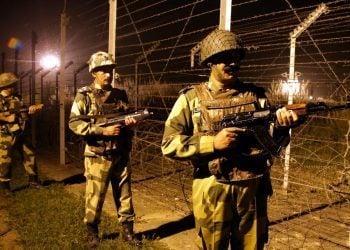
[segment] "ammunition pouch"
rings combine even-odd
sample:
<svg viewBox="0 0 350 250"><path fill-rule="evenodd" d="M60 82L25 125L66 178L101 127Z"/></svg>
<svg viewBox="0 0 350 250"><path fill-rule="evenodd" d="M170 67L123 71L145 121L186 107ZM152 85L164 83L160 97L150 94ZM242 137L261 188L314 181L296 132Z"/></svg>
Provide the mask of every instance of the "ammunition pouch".
<svg viewBox="0 0 350 250"><path fill-rule="evenodd" d="M106 147L104 146L94 146L88 145L89 150L94 153L98 155L102 155L101 156L105 154L106 150Z"/></svg>
<svg viewBox="0 0 350 250"><path fill-rule="evenodd" d="M131 150L131 137L121 135L121 136L106 140L106 139L96 140L96 138L89 138L87 141L87 145L88 151L89 151L97 156L103 156L107 158L109 158L114 155L116 154L120 154L129 153Z"/></svg>
<svg viewBox="0 0 350 250"><path fill-rule="evenodd" d="M272 164L272 160L270 154L264 152L260 154L256 155L240 155L233 157L228 157L224 156L217 158L213 160L208 163L209 172L216 177L217 181L223 183L230 183L244 180L249 179L256 178L269 172L269 168Z"/></svg>
<svg viewBox="0 0 350 250"><path fill-rule="evenodd" d="M0 125L0 135L4 135L9 134L8 128L4 125Z"/></svg>

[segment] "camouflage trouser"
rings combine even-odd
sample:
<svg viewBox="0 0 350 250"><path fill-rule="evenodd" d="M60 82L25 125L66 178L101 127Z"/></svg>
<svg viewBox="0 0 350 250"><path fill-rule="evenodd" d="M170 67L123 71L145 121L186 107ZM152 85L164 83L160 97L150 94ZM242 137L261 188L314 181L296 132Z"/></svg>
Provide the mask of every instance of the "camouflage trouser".
<svg viewBox="0 0 350 250"><path fill-rule="evenodd" d="M23 164L26 171L28 175L37 175L37 168L34 151L29 144L26 144L20 141L15 143L14 137L10 135L4 135L3 133L0 137L0 181L11 181L11 166L15 150L19 150L19 152L23 158Z"/></svg>
<svg viewBox="0 0 350 250"><path fill-rule="evenodd" d="M84 222L94 224L100 222L101 213L107 190L110 180L112 187L115 205L117 209L119 222L129 221L133 221L135 216L132 202L131 185L131 171L130 166L127 165L127 157L115 156L110 159L103 157L85 157L85 166L86 188L85 213Z"/></svg>
<svg viewBox="0 0 350 250"><path fill-rule="evenodd" d="M223 184L216 181L214 176L202 179L195 179L193 182L193 209L198 236L196 243L199 249L216 249L220 250L225 249L231 244L231 249L263 249L264 243L267 239L267 227L268 223L267 214L267 195L260 192L259 187L260 179L255 179L238 182L234 184Z"/></svg>

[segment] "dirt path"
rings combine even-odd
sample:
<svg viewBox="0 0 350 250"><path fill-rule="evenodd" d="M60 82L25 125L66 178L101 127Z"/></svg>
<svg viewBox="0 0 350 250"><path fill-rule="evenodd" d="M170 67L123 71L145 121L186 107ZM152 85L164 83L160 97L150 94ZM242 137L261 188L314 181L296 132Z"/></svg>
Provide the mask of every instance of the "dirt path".
<svg viewBox="0 0 350 250"><path fill-rule="evenodd" d="M151 239L158 239L163 243L167 245L170 249L175 250L181 249L188 250L192 250L197 249L194 243L195 236L196 236L191 215L186 216L177 212L176 211L175 207L166 207L162 201L156 202L149 193L150 192L141 185L133 184L133 201L136 214L135 227L135 233ZM109 187L103 209L105 212L111 216L115 216L116 210L114 205L111 187ZM66 185L66 189L70 192L80 195L84 193L85 183L80 184Z"/></svg>

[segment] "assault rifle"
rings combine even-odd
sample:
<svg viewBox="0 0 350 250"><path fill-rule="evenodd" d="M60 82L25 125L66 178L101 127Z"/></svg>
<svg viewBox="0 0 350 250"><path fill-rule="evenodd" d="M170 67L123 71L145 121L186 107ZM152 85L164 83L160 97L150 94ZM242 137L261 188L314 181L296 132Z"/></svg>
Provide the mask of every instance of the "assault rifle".
<svg viewBox="0 0 350 250"><path fill-rule="evenodd" d="M86 119L90 120L95 118L97 122L94 124L101 127L111 126L109 125L121 124L123 127L125 124L125 120L128 116L129 117L133 118L138 121L143 120L153 115L153 112L150 112L146 109L138 111L137 111L120 115L114 113L110 114L100 115L81 115L71 118L71 121L73 121L81 119L85 120Z"/></svg>
<svg viewBox="0 0 350 250"><path fill-rule="evenodd" d="M274 156L279 157L282 149L282 147L275 142L266 129L266 125L273 123L278 125L277 120L276 113L277 109L284 106L275 106L264 109L257 111L248 112L244 112L233 114L228 115L223 118L219 126L219 129L230 127L246 127L248 132L253 134L259 143L268 151ZM335 111L342 110L350 109L350 101L347 101L345 105L332 106L328 106L325 102L307 103L293 104L285 106L287 110L293 110L298 116L301 121L303 121L310 115Z"/></svg>
<svg viewBox="0 0 350 250"><path fill-rule="evenodd" d="M30 107L34 107L35 111L40 110L42 109L44 105L42 104L34 104L36 105L32 105L29 107L23 107L25 106L20 107L7 110L8 111L0 112L1 117L2 116L8 116L12 114L26 113L28 112Z"/></svg>

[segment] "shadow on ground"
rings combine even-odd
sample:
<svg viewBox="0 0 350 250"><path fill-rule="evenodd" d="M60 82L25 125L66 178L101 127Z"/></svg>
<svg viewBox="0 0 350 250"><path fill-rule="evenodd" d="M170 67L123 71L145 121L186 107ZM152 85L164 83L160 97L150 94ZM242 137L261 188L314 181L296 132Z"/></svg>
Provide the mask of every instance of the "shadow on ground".
<svg viewBox="0 0 350 250"><path fill-rule="evenodd" d="M158 238L162 239L175 234L180 233L187 230L192 229L195 227L194 218L192 214L191 214L179 220L170 222L159 226L159 227L141 232L137 233L137 236L140 237L141 235L147 238L152 239Z"/></svg>

